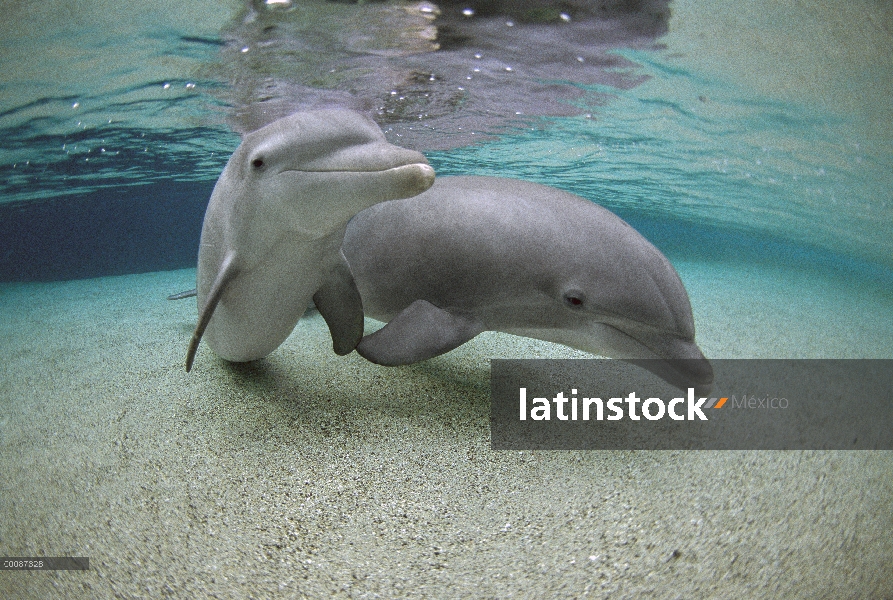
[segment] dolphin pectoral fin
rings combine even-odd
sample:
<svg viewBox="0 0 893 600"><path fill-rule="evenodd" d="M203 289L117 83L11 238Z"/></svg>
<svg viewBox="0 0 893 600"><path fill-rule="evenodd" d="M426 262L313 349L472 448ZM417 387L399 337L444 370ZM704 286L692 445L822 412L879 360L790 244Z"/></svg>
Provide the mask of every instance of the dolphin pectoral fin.
<svg viewBox="0 0 893 600"><path fill-rule="evenodd" d="M199 314L199 319L190 342L186 358L186 372L191 370L197 350L203 334L217 306L228 283L234 278L238 271L234 266L234 254L227 254L222 263L221 267L202 308Z"/></svg>
<svg viewBox="0 0 893 600"><path fill-rule="evenodd" d="M342 256L340 261L333 270L323 286L312 297L314 304L328 325L332 337L334 353L343 356L353 351L363 336L364 323L362 301L351 271L345 260Z"/></svg>
<svg viewBox="0 0 893 600"><path fill-rule="evenodd" d="M178 300L197 296L197 289L193 289L185 291L179 293L173 294L167 297L168 300Z"/></svg>
<svg viewBox="0 0 893 600"><path fill-rule="evenodd" d="M410 364L428 359L450 351L470 340L483 331L483 327L470 319L452 314L424 300L416 300L381 329L363 338L357 347L358 353L371 362L386 366L394 366Z"/></svg>

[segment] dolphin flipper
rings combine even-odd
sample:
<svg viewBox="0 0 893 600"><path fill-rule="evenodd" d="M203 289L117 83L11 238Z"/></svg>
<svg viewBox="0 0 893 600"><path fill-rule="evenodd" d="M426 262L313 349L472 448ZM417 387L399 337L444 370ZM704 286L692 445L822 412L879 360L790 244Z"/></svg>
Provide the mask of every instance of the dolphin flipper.
<svg viewBox="0 0 893 600"><path fill-rule="evenodd" d="M329 275L324 284L313 296L313 302L329 327L333 342L333 349L337 355L346 355L353 351L362 338L364 325L362 301L349 266L343 256L339 254L339 261Z"/></svg>
<svg viewBox="0 0 893 600"><path fill-rule="evenodd" d="M197 296L197 289L193 289L174 294L167 297L168 300L178 300Z"/></svg>
<svg viewBox="0 0 893 600"><path fill-rule="evenodd" d="M357 347L358 353L369 361L386 366L406 365L428 359L450 351L470 340L485 330L480 324L468 318L452 314L424 300L416 300L381 329L363 338Z"/></svg>
<svg viewBox="0 0 893 600"><path fill-rule="evenodd" d="M191 370L200 341L228 283L234 278L238 271L234 266L234 254L230 253L225 256L214 282L204 304L199 312L199 319L188 348L186 359L186 372Z"/></svg>

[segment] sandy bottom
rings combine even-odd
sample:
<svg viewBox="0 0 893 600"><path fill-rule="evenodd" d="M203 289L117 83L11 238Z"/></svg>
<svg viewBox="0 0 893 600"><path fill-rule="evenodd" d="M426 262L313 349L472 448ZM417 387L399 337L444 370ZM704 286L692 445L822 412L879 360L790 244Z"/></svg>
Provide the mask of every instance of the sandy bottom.
<svg viewBox="0 0 893 600"><path fill-rule="evenodd" d="M196 315L193 301L167 302L165 295L192 286L192 270L54 284L0 286L0 555L89 556L89 572L0 572L0 596L7 598L94 597L364 597L424 597L893 598L893 452L491 451L489 444L489 357L582 357L559 346L489 333L452 353L413 367L389 369L332 353L326 328L318 314L303 320L287 343L264 361L233 369L202 347L191 375L183 371L183 356ZM893 300L843 281L817 280L814 275L681 263L679 267L692 295L702 348L712 357L893 357Z"/></svg>

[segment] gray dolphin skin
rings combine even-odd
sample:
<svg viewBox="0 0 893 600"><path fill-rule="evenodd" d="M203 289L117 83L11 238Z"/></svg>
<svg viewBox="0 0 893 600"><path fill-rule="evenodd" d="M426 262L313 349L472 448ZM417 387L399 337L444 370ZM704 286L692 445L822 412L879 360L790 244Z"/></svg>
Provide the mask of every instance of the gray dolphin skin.
<svg viewBox="0 0 893 600"><path fill-rule="evenodd" d="M713 378L712 367L695 343L694 321L688 296L676 271L662 253L623 220L601 206L562 190L518 180L470 176L439 178L429 190L412 198L378 204L357 214L348 225L342 247L360 293L366 315L388 324L362 339L356 350L373 363L391 366L414 363L442 354L489 330L555 342L595 354L622 359L658 359L639 363L674 385L708 390Z"/></svg>
<svg viewBox="0 0 893 600"><path fill-rule="evenodd" d="M322 110L292 114L246 135L220 175L209 201L202 230L197 269L198 322L187 352L186 371L191 369L200 340L204 338L215 353L229 361L242 362L263 358L279 346L290 334L312 299L330 328L336 353L349 354L363 335L363 312L361 299L340 249L346 224L358 212L378 202L409 197L426 190L434 181L434 172L422 154L389 144L373 120L349 110Z"/></svg>

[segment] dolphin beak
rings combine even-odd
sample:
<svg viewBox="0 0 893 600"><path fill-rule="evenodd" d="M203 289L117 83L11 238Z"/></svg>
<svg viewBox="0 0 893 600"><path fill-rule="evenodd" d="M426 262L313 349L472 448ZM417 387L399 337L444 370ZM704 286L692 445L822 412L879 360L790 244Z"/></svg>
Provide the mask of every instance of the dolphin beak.
<svg viewBox="0 0 893 600"><path fill-rule="evenodd" d="M648 370L679 389L685 390L690 387L694 389L696 395L707 395L713 387L713 371L708 359L704 358L700 360L693 359L621 359L625 361Z"/></svg>
<svg viewBox="0 0 893 600"><path fill-rule="evenodd" d="M673 336L661 335L659 336L641 336L637 340L654 352L660 358L650 359L625 359L626 361L644 368L657 375L669 383L684 390L690 387L695 388L695 393L701 395L709 393L712 388L714 377L713 369L709 361L694 342Z"/></svg>
<svg viewBox="0 0 893 600"><path fill-rule="evenodd" d="M300 170L323 172L341 171L362 172L379 172L410 165L429 164L424 155L416 151L403 148L382 141L347 147L336 150L317 159L306 162Z"/></svg>
<svg viewBox="0 0 893 600"><path fill-rule="evenodd" d="M390 181L395 187L389 188L382 198L367 203L367 205L380 201L412 197L425 191L433 185L435 178L435 173L423 154L383 142L375 142L341 149L325 156L325 160L320 159L309 161L302 165L300 171L318 173L351 173L361 175L382 175L381 182Z"/></svg>
<svg viewBox="0 0 893 600"><path fill-rule="evenodd" d="M505 332L555 342L595 354L621 360L648 370L672 385L684 390L690 387L703 396L712 389L714 376L711 364L694 342L669 332L658 332L651 328L645 331L642 325L596 322L578 332L555 328L543 329L505 329Z"/></svg>

